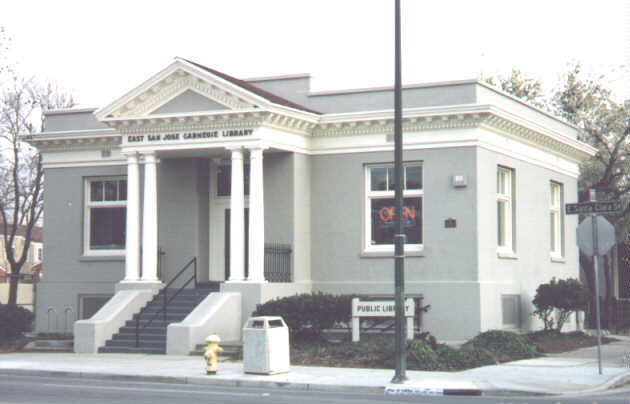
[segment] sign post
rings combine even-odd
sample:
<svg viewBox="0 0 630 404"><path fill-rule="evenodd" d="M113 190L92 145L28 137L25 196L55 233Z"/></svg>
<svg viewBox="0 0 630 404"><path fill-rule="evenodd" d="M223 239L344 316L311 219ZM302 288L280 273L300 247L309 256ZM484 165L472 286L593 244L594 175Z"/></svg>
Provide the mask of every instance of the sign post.
<svg viewBox="0 0 630 404"><path fill-rule="evenodd" d="M395 0L395 64L394 113L394 155L396 218L394 239L395 283L395 373L391 383L402 384L407 380L406 372L407 364L404 311L404 251L405 237L403 218L403 168L402 164L403 156L402 105L402 87L401 12L401 0Z"/></svg>
<svg viewBox="0 0 630 404"><path fill-rule="evenodd" d="M577 234L578 244L581 250L587 255L593 257L594 263L595 292L596 296L596 310L598 361L599 374L602 375L601 344L601 319L599 283L599 255L606 254L615 243L615 233L614 228L604 217L598 216L604 213L620 212L623 208L621 201L596 202L596 190L590 189L590 201L582 203L566 204L565 209L566 214L588 214L590 217L582 221L578 228Z"/></svg>

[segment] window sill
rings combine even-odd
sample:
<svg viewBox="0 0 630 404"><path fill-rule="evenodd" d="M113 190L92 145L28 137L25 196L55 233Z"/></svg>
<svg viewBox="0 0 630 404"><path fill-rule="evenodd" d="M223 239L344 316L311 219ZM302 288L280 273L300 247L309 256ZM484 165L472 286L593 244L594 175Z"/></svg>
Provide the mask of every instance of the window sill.
<svg viewBox="0 0 630 404"><path fill-rule="evenodd" d="M126 258L125 255L108 255L98 256L88 255L84 255L79 258L79 262L124 262Z"/></svg>
<svg viewBox="0 0 630 404"><path fill-rule="evenodd" d="M550 257L550 261L556 263L566 263L566 258L559 256L555 256L551 255Z"/></svg>
<svg viewBox="0 0 630 404"><path fill-rule="evenodd" d="M387 252L364 251L359 255L361 259L362 258L394 258L394 252L389 251ZM409 251L404 254L405 258L421 257L425 257L424 251Z"/></svg>
<svg viewBox="0 0 630 404"><path fill-rule="evenodd" d="M518 256L513 252L502 251L498 251L497 253L497 257L500 259L506 259L517 260L518 258Z"/></svg>

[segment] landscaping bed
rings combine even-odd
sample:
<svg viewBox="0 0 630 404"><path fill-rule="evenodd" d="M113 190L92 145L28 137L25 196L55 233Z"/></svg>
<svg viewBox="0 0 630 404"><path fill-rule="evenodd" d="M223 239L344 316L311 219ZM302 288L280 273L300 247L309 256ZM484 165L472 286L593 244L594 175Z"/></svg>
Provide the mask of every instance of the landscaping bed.
<svg viewBox="0 0 630 404"><path fill-rule="evenodd" d="M579 332L562 333L555 331L543 331L522 335L500 331L490 331L473 338L458 349L425 338L408 343L408 370L454 371L542 356L547 353L559 353L596 345L598 338ZM301 366L352 367L359 368L392 368L394 364L393 336L373 336L366 335L359 344L348 341L330 342L323 340L297 340L291 344L291 364ZM612 338L602 337L602 344L616 341Z"/></svg>
<svg viewBox="0 0 630 404"><path fill-rule="evenodd" d="M574 332L562 333L555 331L540 331L528 334L527 335L528 339L537 346L538 352L543 354L548 353L560 353L597 345L597 337L588 335L581 332ZM614 338L602 337L602 343L605 344L616 341Z"/></svg>

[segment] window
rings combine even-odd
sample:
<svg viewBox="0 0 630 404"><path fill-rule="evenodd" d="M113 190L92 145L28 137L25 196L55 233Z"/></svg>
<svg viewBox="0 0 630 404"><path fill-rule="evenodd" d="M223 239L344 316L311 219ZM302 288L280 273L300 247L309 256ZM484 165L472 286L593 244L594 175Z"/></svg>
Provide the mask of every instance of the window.
<svg viewBox="0 0 630 404"><path fill-rule="evenodd" d="M396 214L395 207L395 178L393 164L366 167L366 232L365 237L366 243L365 252L393 252ZM405 251L420 251L423 241L422 225L423 169L421 163L405 163L403 167L403 179L404 183L403 198L403 217L406 239Z"/></svg>
<svg viewBox="0 0 630 404"><path fill-rule="evenodd" d="M564 243L563 236L563 219L562 212L563 190L563 185L555 182L550 182L550 249L552 257L561 258L563 255L563 247Z"/></svg>
<svg viewBox="0 0 630 404"><path fill-rule="evenodd" d="M506 294L501 296L502 308L502 323L504 328L513 329L519 329L521 321L520 316L520 295L514 295Z"/></svg>
<svg viewBox="0 0 630 404"><path fill-rule="evenodd" d="M513 186L514 173L513 169L498 166L497 174L497 226L498 248L499 252L510 253L514 253L514 243L513 236L514 232L513 219L514 215Z"/></svg>
<svg viewBox="0 0 630 404"><path fill-rule="evenodd" d="M231 165L222 165L218 167L217 174L217 196L223 197L227 197L231 196ZM250 175L250 164L244 164L244 170L243 177L244 183L244 195L249 195Z"/></svg>
<svg viewBox="0 0 630 404"><path fill-rule="evenodd" d="M43 248L38 248L37 251L37 259L38 261L42 261L43 259Z"/></svg>
<svg viewBox="0 0 630 404"><path fill-rule="evenodd" d="M85 240L85 255L119 255L124 254L125 250L127 183L126 179L118 177L119 178L108 178L90 179L86 181Z"/></svg>

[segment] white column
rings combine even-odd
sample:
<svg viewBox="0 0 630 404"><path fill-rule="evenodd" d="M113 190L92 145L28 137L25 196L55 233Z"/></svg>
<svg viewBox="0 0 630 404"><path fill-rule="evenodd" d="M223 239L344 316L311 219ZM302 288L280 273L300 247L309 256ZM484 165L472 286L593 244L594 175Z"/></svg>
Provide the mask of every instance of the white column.
<svg viewBox="0 0 630 404"><path fill-rule="evenodd" d="M158 242L157 209L157 182L156 155L152 152L144 154L145 159L144 182L143 205L142 270L142 281L147 282L157 282L157 264Z"/></svg>
<svg viewBox="0 0 630 404"><path fill-rule="evenodd" d="M232 153L231 160L231 187L230 210L230 276L229 281L234 281L238 282L244 280L244 191L243 152L241 148L230 149Z"/></svg>
<svg viewBox="0 0 630 404"><path fill-rule="evenodd" d="M137 153L128 154L127 163L127 196L126 219L126 248L125 277L123 282L134 282L139 280L140 276L140 185L140 181L138 159Z"/></svg>
<svg viewBox="0 0 630 404"><path fill-rule="evenodd" d="M254 282L265 282L264 269L264 200L263 175L263 147L258 146L250 148L250 184L249 207L249 246L248 267L249 269L248 280Z"/></svg>

